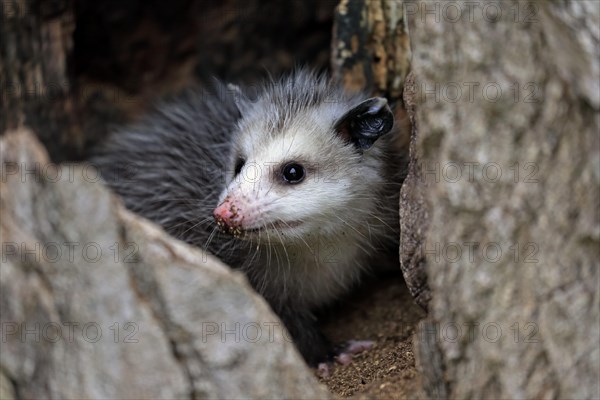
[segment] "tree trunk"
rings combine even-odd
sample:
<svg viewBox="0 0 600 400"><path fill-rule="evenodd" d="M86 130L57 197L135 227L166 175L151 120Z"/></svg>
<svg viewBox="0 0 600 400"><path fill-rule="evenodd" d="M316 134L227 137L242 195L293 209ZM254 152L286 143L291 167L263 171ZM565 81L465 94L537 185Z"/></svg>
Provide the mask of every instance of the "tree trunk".
<svg viewBox="0 0 600 400"><path fill-rule="evenodd" d="M419 135L417 146L423 158L420 163L431 219L424 248L427 274L432 291L429 320L423 324L416 341L429 396L459 398L599 398L599 276L598 249L600 238L599 212L600 152L598 113L600 109L598 2L452 2L447 5L424 1L407 3L417 96L421 99L417 114Z"/></svg>
<svg viewBox="0 0 600 400"><path fill-rule="evenodd" d="M73 48L73 33L76 26L72 0L59 0L51 2L31 1L4 1L0 10L0 86L2 90L0 120L0 132L26 125L32 127L52 154L75 158L81 154L84 141L81 128L80 105L73 95L74 91L72 77L68 67Z"/></svg>
<svg viewBox="0 0 600 400"><path fill-rule="evenodd" d="M384 0L360 1L342 0L336 9L333 40L332 45L332 61L333 77L343 82L346 88L354 90L367 90L386 95L392 99L400 99L404 81L409 71L410 61L410 53L407 28L403 5L403 0L393 1Z"/></svg>

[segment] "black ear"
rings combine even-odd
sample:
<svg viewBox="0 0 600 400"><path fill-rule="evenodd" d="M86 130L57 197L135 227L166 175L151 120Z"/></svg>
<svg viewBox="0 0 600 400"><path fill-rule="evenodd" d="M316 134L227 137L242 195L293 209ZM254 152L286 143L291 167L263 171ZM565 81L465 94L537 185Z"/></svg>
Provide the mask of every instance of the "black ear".
<svg viewBox="0 0 600 400"><path fill-rule="evenodd" d="M390 131L394 123L394 118L385 98L380 97L376 97L365 100L342 116L335 125L334 128L343 138L353 143L360 150L365 150L370 148L378 138Z"/></svg>

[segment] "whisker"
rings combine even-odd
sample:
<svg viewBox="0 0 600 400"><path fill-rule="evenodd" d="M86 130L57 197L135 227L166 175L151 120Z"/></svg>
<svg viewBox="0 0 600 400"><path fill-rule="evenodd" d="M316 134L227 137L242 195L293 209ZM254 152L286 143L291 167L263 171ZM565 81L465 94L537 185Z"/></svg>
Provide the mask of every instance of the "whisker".
<svg viewBox="0 0 600 400"><path fill-rule="evenodd" d="M291 274L291 262L284 242L278 230L272 222L271 224L272 228L273 228L278 236L287 259L288 269L288 270ZM284 293L288 292L287 291L287 286L286 288L287 280L285 270L285 268L283 268L284 286Z"/></svg>
<svg viewBox="0 0 600 400"><path fill-rule="evenodd" d="M362 233L355 228L350 224L343 219L337 215L335 215L338 219L342 221L344 224L352 229L356 232L362 237L366 240L368 241L369 239Z"/></svg>
<svg viewBox="0 0 600 400"><path fill-rule="evenodd" d="M204 246L204 250L207 251L208 251L208 247L219 227L215 226L212 231L207 240Z"/></svg>

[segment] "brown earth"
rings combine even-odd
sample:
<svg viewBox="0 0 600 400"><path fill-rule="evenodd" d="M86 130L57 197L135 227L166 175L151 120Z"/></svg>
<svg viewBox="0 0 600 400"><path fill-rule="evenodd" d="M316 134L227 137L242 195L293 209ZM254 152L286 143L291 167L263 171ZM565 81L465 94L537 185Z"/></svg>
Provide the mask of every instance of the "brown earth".
<svg viewBox="0 0 600 400"><path fill-rule="evenodd" d="M340 397L351 397L357 399L403 399L426 398L420 388L420 375L416 368L412 342L417 323L425 316L424 311L414 303L399 273L368 283L348 299L325 320L322 330L336 343L352 340L372 340L376 343L371 350L354 356L353 362L347 366L334 365L328 378L320 378L330 391Z"/></svg>

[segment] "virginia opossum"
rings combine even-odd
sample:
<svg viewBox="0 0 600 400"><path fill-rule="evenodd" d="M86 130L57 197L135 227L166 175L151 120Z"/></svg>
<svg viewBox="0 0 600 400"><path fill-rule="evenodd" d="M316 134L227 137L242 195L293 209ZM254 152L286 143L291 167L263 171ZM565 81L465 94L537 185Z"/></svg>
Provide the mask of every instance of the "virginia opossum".
<svg viewBox="0 0 600 400"><path fill-rule="evenodd" d="M191 244L204 248L230 265L245 272L254 288L266 299L285 324L301 353L309 364L315 365L331 356L332 346L317 328L313 312L343 295L373 263L373 258L390 249L396 256L399 236L398 195L402 172L402 158L393 145L394 118L385 98L368 98L362 93L349 93L322 75L300 69L278 80L268 80L260 88L252 101L237 87L218 85L213 94L191 91L161 105L138 124L115 131L91 158L110 187L121 196L129 209L156 222L172 235Z"/></svg>

